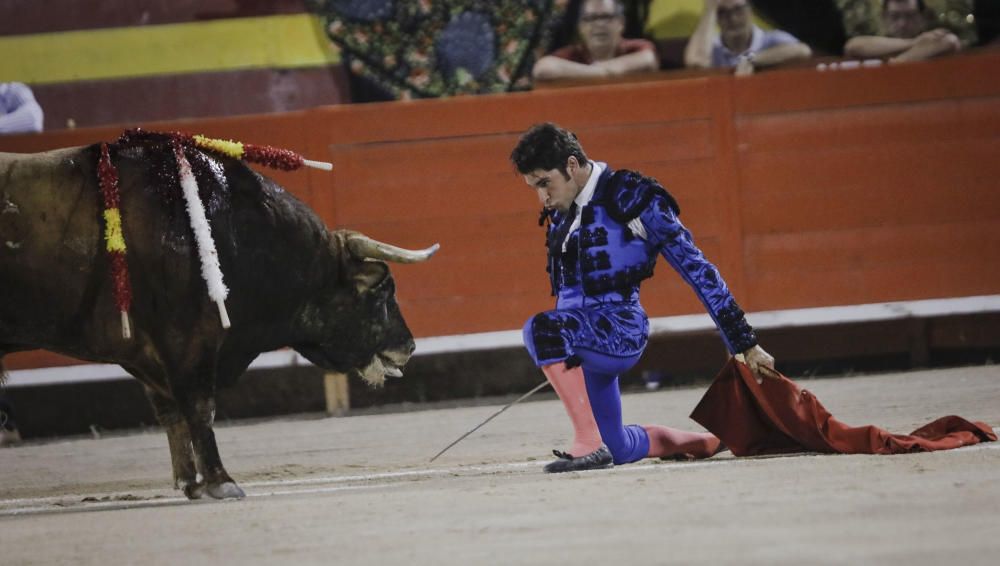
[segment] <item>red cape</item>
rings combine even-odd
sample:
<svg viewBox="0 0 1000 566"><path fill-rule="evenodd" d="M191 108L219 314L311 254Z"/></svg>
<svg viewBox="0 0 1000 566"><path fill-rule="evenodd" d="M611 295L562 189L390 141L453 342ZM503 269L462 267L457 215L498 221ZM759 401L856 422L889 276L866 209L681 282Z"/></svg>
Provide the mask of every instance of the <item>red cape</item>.
<svg viewBox="0 0 1000 566"><path fill-rule="evenodd" d="M857 454L891 454L950 449L998 439L991 427L981 422L971 422L957 416L942 417L906 435L895 435L874 426L850 427L834 418L811 393L783 376L779 379L766 379L760 385L745 365L732 358L716 378L692 413L690 417L721 439L736 456L746 456L810 451L815 452Z"/></svg>

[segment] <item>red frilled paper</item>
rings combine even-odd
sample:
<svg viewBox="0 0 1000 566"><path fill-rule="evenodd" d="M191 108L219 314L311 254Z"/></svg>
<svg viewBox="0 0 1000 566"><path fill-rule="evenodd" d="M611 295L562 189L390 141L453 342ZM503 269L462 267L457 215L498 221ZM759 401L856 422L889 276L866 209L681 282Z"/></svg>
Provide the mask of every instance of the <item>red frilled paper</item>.
<svg viewBox="0 0 1000 566"><path fill-rule="evenodd" d="M971 422L957 416L942 417L906 435L895 435L874 426L850 427L834 418L811 393L786 378L768 379L759 384L745 365L732 358L716 378L690 416L722 440L735 456L746 456L810 451L815 452L855 454L892 454L953 449L959 447L998 439L991 427L981 422Z"/></svg>

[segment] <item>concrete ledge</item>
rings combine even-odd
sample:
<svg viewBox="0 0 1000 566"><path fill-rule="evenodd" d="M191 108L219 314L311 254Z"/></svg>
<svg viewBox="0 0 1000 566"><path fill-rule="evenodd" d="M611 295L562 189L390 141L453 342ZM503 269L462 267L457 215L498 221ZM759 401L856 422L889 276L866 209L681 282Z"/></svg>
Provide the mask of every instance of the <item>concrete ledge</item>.
<svg viewBox="0 0 1000 566"><path fill-rule="evenodd" d="M388 380L384 387L374 389L356 378L328 379L324 370L310 364L291 365L297 358L284 351L263 358L274 367L250 370L236 383L217 391L217 421L295 414L344 415L420 410L444 403L457 406L501 399L509 401L540 383L543 377L520 342L489 349L460 349L416 356L407 365L404 378ZM1000 311L984 312L978 309L966 313L923 317L886 315L886 319L767 328L757 325L761 343L777 358L779 370L795 379L826 375L844 375L988 363L1000 361ZM115 379L102 381L23 385L3 392L14 407L22 435L27 439L156 425L137 379ZM714 377L729 356L715 331L660 332L652 337L640 362L619 380L623 391L640 391L654 380L664 387L704 384ZM551 398L552 392L542 391L536 398Z"/></svg>
<svg viewBox="0 0 1000 566"><path fill-rule="evenodd" d="M843 306L754 312L748 315L749 321L758 332L766 330L847 324L853 324L971 314L1000 312L1000 295L981 296L894 302ZM18 370L9 372L6 388L33 386L111 381L132 378L121 367L113 364L85 364L71 366ZM415 358L428 356L490 351L523 347L520 329L482 333L422 338L416 340ZM650 320L652 339L667 336L715 332L715 326L708 314L697 314L655 318ZM293 368L313 365L293 350L281 350L260 354L247 371Z"/></svg>

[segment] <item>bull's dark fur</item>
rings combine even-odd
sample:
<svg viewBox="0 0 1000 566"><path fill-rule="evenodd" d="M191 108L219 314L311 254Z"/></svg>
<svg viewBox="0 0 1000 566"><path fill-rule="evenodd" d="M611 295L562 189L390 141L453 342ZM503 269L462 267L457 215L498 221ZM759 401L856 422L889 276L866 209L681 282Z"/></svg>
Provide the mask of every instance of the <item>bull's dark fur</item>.
<svg viewBox="0 0 1000 566"><path fill-rule="evenodd" d="M117 363L142 382L170 441L176 482L192 498L206 490L217 498L243 495L222 467L211 428L215 387L235 381L259 353L290 345L321 367L346 372L365 367L378 355L401 366L413 349L413 341L394 300L394 283L384 262L354 258L344 245L349 232L330 232L307 206L238 160L191 154L202 187L225 281L230 290L227 306L233 328L222 330L216 306L208 299L195 243L181 199L173 197L164 156L141 148L111 149L120 176L121 212L133 298L131 313L133 339L123 339L103 242L102 200L96 177L98 145L28 155L0 154L0 360L6 353L41 348L89 361ZM202 473L205 482L195 482L195 471Z"/></svg>

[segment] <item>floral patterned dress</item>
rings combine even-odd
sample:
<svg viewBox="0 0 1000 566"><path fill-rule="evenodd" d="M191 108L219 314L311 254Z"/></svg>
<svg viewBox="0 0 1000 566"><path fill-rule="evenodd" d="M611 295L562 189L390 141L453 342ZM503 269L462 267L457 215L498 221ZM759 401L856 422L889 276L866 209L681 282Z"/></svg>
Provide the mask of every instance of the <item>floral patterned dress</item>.
<svg viewBox="0 0 1000 566"><path fill-rule="evenodd" d="M547 51L554 32L562 24L568 0L308 0L311 10L320 15L330 39L340 47L353 73L366 79L397 99L436 97L465 94L490 93L529 89L531 85L530 75L533 63Z"/></svg>

